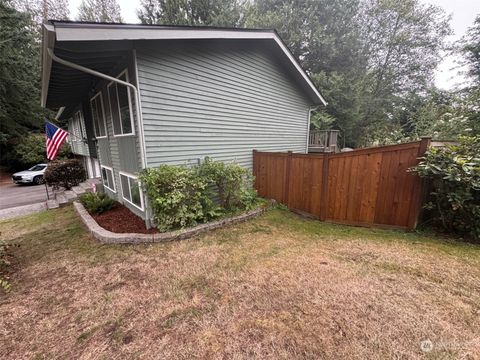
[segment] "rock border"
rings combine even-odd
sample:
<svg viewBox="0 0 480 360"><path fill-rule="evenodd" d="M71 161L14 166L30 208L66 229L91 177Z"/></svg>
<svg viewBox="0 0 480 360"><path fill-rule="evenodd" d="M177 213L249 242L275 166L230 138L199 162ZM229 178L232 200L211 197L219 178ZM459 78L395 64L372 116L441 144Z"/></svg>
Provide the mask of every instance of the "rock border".
<svg viewBox="0 0 480 360"><path fill-rule="evenodd" d="M192 237L204 232L220 228L229 225L240 223L255 217L264 212L271 207L272 203L261 208L250 211L240 215L203 224L193 227L169 232L149 234L131 233L115 233L105 229L98 224L95 220L88 212L80 202L74 200L73 205L77 213L92 236L100 242L106 244L131 244L154 243L171 241L185 239Z"/></svg>

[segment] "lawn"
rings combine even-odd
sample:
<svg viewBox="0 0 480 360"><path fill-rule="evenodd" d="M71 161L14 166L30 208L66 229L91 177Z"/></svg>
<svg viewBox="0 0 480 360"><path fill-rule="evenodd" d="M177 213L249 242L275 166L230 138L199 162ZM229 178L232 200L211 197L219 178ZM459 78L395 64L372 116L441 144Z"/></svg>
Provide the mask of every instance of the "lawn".
<svg viewBox="0 0 480 360"><path fill-rule="evenodd" d="M0 358L17 359L81 358L85 359L186 358L282 359L303 358L378 358L478 358L480 350L480 246L422 235L333 225L303 218L282 210L273 210L250 222L220 230L189 240L156 245L126 246L100 245L89 238L70 206L0 223L1 237L16 244L11 294L0 296ZM426 340L432 341L433 349L428 352L421 351L420 344Z"/></svg>

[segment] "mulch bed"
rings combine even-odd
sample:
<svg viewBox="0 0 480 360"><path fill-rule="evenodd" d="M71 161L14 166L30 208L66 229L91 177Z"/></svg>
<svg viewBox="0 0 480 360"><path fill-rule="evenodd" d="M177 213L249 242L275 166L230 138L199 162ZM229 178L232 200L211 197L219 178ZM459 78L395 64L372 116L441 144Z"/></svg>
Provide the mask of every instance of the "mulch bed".
<svg viewBox="0 0 480 360"><path fill-rule="evenodd" d="M137 216L126 207L119 203L115 203L111 210L105 212L99 215L95 214L90 214L101 227L112 232L119 233L138 233L147 234L158 233L157 228L146 229L144 220Z"/></svg>

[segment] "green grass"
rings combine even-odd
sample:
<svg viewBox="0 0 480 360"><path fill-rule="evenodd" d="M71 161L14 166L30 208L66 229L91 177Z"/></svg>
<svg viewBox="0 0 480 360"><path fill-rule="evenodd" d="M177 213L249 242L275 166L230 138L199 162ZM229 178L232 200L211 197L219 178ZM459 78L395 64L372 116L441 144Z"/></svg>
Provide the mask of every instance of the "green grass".
<svg viewBox="0 0 480 360"><path fill-rule="evenodd" d="M11 276L12 292L0 296L0 328L7 329L0 352L0 358L189 358L193 357L258 358L442 358L473 357L476 350L473 344L479 333L480 295L478 291L480 272L480 246L430 234L352 227L321 222L304 218L279 208L271 210L256 219L208 233L192 239L162 244L128 245L103 245L91 239L71 206L0 223L1 237L14 244ZM419 348L419 342L427 338L434 342L434 352L425 355Z"/></svg>

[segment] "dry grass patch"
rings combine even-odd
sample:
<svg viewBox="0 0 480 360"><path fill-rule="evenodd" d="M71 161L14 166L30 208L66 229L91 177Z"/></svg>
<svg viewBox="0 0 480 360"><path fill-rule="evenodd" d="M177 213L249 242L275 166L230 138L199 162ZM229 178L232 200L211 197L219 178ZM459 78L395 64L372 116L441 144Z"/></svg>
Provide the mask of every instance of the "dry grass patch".
<svg viewBox="0 0 480 360"><path fill-rule="evenodd" d="M480 352L480 246L413 234L338 226L300 218L286 211L274 210L252 221L210 233L195 239L166 244L135 246L100 245L89 238L70 207L1 223L0 228L3 237L21 246L15 249L16 260L12 277L13 291L0 299L0 358L76 358L87 359L110 358L233 358L237 359L258 358L284 359L299 358L476 358ZM420 342L428 338L433 344L432 352L421 352Z"/></svg>

